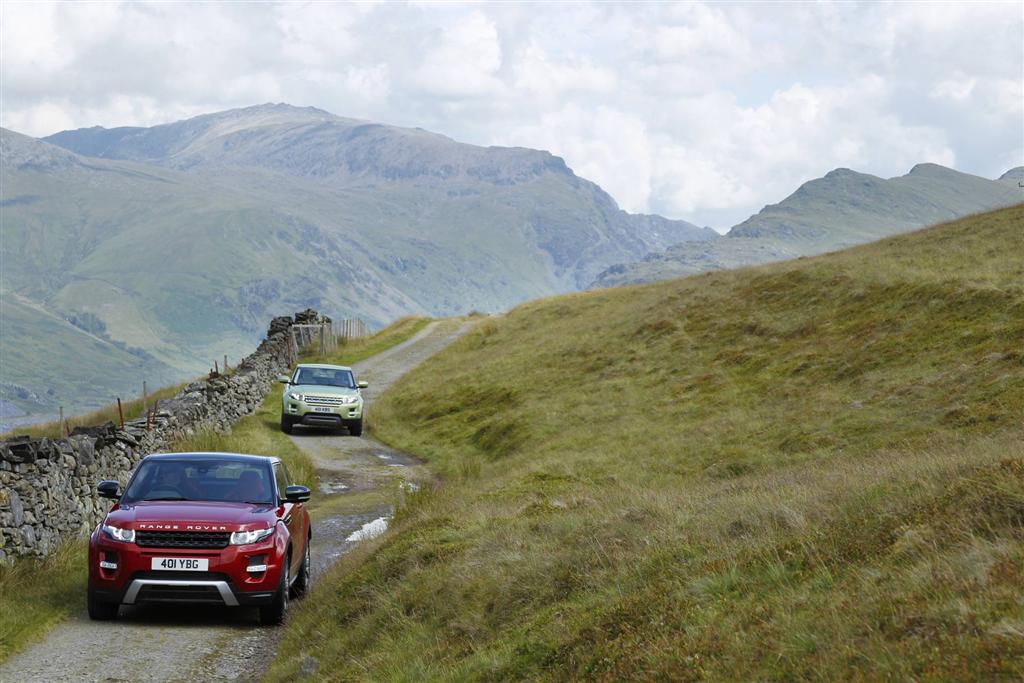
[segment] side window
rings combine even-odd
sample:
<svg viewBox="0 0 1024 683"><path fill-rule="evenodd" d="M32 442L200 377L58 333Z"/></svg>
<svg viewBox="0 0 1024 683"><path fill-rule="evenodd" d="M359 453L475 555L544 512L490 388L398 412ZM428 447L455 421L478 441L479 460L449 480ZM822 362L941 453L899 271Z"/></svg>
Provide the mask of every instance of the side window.
<svg viewBox="0 0 1024 683"><path fill-rule="evenodd" d="M277 485L278 492L278 496L281 500L284 498L286 489L288 485L287 475L285 473L281 464L276 462L274 465L274 473Z"/></svg>

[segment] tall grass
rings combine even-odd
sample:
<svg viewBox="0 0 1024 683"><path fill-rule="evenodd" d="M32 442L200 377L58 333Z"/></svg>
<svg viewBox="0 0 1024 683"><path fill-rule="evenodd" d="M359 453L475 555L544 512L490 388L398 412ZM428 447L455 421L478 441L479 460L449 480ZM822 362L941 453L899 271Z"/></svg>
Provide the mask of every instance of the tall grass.
<svg viewBox="0 0 1024 683"><path fill-rule="evenodd" d="M0 663L62 620L85 607L86 545L83 540L65 542L45 559L26 558L9 565L0 565Z"/></svg>
<svg viewBox="0 0 1024 683"><path fill-rule="evenodd" d="M979 680L1024 676L1024 445L1024 260L1024 207L1014 207L823 257L630 288L589 292L534 302L486 322L393 387L375 406L376 433L398 447L425 455L445 483L410 499L388 534L341 562L295 615L269 679L301 678L300 662L318 680L380 679L497 680L515 679L774 680L814 679Z"/></svg>

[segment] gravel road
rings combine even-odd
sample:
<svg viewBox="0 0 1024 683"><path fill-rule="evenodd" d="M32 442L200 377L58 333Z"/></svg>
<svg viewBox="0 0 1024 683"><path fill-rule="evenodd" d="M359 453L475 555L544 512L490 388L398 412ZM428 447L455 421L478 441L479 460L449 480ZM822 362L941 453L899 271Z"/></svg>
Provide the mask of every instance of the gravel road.
<svg viewBox="0 0 1024 683"><path fill-rule="evenodd" d="M0 682L65 681L91 682L242 681L258 680L275 650L281 629L258 627L255 609L230 609L199 606L124 606L115 622L91 622L84 612L69 619L42 640L0 666ZM395 451L368 437L359 438L298 427L290 438L313 458L321 476L317 497L323 500L325 510L331 510L331 501L355 493L400 486L415 486L429 476L418 459ZM401 375L436 353L467 330L470 324L446 319L431 323L408 341L353 366L357 379L371 382L363 393L368 406ZM312 553L314 578L319 575L363 535L379 532L392 510L379 499L358 510L347 509L343 514L314 515Z"/></svg>

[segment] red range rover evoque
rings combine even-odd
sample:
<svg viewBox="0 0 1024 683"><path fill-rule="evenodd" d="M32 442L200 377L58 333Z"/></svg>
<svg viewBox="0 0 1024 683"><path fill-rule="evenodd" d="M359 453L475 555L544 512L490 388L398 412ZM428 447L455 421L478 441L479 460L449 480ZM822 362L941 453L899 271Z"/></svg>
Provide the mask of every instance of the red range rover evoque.
<svg viewBox="0 0 1024 683"><path fill-rule="evenodd" d="M200 602L237 606L258 606L262 623L276 624L284 620L289 598L302 596L310 586L310 552L311 524L305 503L310 499L310 489L292 484L280 458L223 453L152 454L141 461L122 493L116 481L99 482L98 495L118 501L90 537L89 558L88 612L92 619L115 619L121 605L148 602Z"/></svg>

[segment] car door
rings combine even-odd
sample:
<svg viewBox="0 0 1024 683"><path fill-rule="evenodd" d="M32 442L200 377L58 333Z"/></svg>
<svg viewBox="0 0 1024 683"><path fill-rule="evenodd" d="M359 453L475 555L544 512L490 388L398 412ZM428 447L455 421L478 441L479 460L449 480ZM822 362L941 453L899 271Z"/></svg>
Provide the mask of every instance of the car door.
<svg viewBox="0 0 1024 683"><path fill-rule="evenodd" d="M291 503L284 498L286 489L291 483L286 470L281 462L274 462L274 474L278 490L282 512L281 517L288 528L292 543L292 559L291 574L294 578L297 568L301 565L307 539L303 521L305 516L303 503Z"/></svg>

